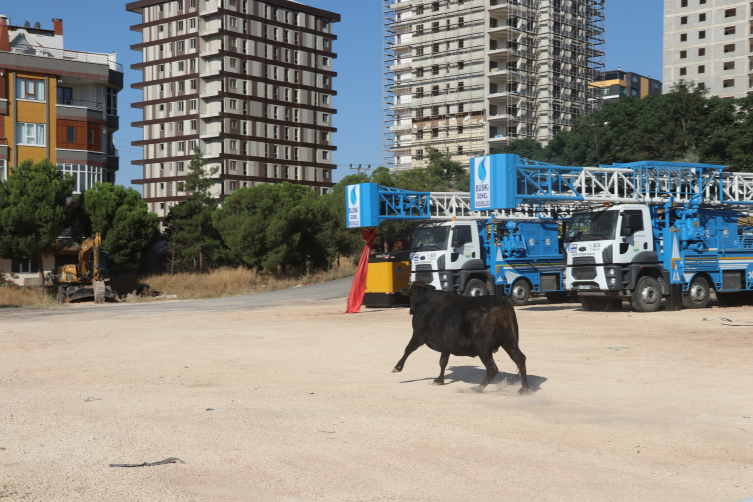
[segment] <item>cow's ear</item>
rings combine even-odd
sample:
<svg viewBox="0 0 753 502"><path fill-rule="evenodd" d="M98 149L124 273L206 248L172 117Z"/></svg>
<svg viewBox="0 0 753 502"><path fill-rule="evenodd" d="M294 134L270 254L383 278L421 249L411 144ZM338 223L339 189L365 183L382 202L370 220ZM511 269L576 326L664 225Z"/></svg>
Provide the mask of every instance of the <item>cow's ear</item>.
<svg viewBox="0 0 753 502"><path fill-rule="evenodd" d="M399 291L400 293L406 296L410 296L411 294L411 290L405 287L401 287Z"/></svg>

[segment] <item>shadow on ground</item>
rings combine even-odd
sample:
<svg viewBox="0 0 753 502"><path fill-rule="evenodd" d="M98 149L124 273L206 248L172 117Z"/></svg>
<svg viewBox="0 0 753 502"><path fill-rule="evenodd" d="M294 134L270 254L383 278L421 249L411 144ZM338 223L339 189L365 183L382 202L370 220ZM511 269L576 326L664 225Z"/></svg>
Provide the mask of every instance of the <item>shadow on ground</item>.
<svg viewBox="0 0 753 502"><path fill-rule="evenodd" d="M453 383L460 382L476 385L480 384L485 377L486 373L485 369L474 366L448 366L445 375L445 385L449 385ZM503 382L512 385L521 383L521 376L500 371L489 385L491 385ZM528 374L528 381L532 392L538 391L543 383L547 381L547 378L535 375ZM437 375L430 377L399 382L402 384L434 380L439 373L437 368Z"/></svg>

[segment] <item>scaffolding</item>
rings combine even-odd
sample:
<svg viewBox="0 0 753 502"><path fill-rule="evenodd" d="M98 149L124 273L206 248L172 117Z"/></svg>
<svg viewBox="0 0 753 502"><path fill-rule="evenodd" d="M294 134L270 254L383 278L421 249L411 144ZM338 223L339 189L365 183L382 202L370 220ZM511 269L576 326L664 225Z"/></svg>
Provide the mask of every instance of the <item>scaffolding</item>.
<svg viewBox="0 0 753 502"><path fill-rule="evenodd" d="M471 157L487 154L517 139L528 138L546 143L563 128L571 127L575 116L588 114L601 106L601 93L592 85L604 79L604 0L383 0L384 29L383 132L383 163L397 171L424 167L429 145L466 165Z"/></svg>

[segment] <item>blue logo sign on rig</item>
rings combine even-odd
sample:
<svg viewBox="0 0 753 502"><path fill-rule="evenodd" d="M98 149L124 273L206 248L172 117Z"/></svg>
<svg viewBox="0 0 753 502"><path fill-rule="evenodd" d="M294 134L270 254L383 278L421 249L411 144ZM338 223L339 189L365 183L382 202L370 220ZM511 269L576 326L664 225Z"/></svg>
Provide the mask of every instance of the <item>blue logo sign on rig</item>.
<svg viewBox="0 0 753 502"><path fill-rule="evenodd" d="M348 198L348 206L347 210L348 216L348 228L356 228L360 227L360 221L359 188L358 184L347 187L350 191L350 195Z"/></svg>
<svg viewBox="0 0 753 502"><path fill-rule="evenodd" d="M473 187L472 188L474 200L474 207L478 209L491 208L491 202L490 177L490 159L488 156L473 159L474 165Z"/></svg>

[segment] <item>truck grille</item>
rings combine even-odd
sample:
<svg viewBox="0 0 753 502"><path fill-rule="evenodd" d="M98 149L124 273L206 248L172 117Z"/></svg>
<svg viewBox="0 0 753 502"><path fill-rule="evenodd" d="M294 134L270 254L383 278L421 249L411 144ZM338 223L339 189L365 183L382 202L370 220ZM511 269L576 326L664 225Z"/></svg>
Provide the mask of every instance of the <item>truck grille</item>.
<svg viewBox="0 0 753 502"><path fill-rule="evenodd" d="M572 275L573 279L578 280L591 280L596 278L597 274L596 267L579 266L581 267L572 267Z"/></svg>
<svg viewBox="0 0 753 502"><path fill-rule="evenodd" d="M430 271L432 270L432 266L430 265L416 265L415 270L419 272L424 271Z"/></svg>
<svg viewBox="0 0 753 502"><path fill-rule="evenodd" d="M590 256L588 257L573 257L573 265L587 265L594 264L596 263L595 258L595 257Z"/></svg>
<svg viewBox="0 0 753 502"><path fill-rule="evenodd" d="M432 283L433 279L433 274L430 272L420 272L422 273L417 273L415 274L416 278L416 282L423 282L428 284Z"/></svg>

